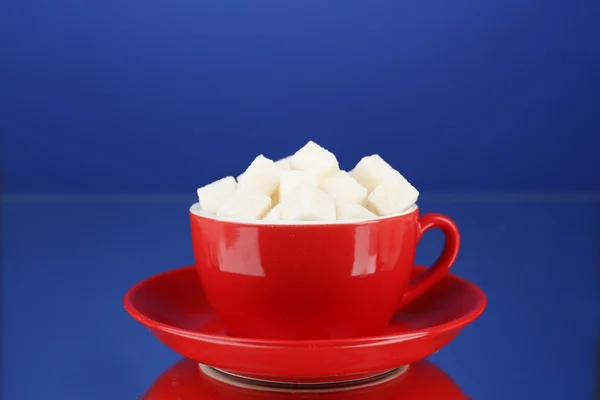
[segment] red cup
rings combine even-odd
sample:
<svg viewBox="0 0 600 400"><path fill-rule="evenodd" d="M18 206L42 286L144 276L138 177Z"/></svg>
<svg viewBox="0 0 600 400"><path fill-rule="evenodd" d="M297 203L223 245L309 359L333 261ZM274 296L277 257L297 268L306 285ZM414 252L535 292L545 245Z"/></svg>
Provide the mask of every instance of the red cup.
<svg viewBox="0 0 600 400"><path fill-rule="evenodd" d="M311 222L298 224L260 221L240 221L215 217L201 212L197 204L190 209L192 241L196 267L206 296L215 313L222 319L230 334L241 337L289 340L312 340L375 336L383 333L395 312L417 298L443 278L456 260L460 244L460 237L455 222L441 214L427 214L420 216L417 206L400 215L357 221ZM440 228L446 237L441 255L427 271L415 281L409 282L417 245L423 233L432 228Z"/></svg>

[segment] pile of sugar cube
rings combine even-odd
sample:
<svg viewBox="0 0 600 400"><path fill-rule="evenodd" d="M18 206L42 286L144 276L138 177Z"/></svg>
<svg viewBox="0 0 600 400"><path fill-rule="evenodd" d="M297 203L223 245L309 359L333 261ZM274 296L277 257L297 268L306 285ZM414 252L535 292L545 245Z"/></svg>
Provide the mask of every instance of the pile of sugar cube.
<svg viewBox="0 0 600 400"><path fill-rule="evenodd" d="M261 155L255 158L248 168L236 179L230 175L198 189L199 206L203 212L221 217L241 220L286 221L324 221L369 219L401 213L416 204L419 193L405 178L378 155L373 155L362 158L351 172L341 171L335 155L311 140L293 155L275 162Z"/></svg>

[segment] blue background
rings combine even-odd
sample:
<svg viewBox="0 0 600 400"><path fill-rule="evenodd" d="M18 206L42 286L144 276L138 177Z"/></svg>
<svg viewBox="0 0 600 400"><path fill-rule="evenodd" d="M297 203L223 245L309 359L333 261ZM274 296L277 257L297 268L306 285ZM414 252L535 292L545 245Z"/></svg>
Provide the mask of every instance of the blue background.
<svg viewBox="0 0 600 400"><path fill-rule="evenodd" d="M424 191L551 191L600 189L600 169L598 160L600 105L600 3L592 0L422 1L195 1L131 0L80 1L6 0L1 7L0 118L7 193L187 193L211 179L240 172L260 152L272 158L287 156L311 138L334 152L345 168L350 168L365 154L379 152Z"/></svg>
<svg viewBox="0 0 600 400"><path fill-rule="evenodd" d="M259 152L276 159L290 154L311 139L333 151L348 170L364 155L378 152L421 190L421 209L446 213L458 222L464 243L454 272L480 285L489 296L489 309L452 344L432 358L474 399L591 399L599 306L597 294L600 218L600 2L591 0L421 1L274 1L8 0L0 3L0 138L3 186L2 209L2 399L133 399L178 357L160 344L122 310L122 295L133 284L151 274L192 263L187 212L196 188L225 175L240 173ZM418 261L429 265L439 251L442 236L432 231L419 247Z"/></svg>

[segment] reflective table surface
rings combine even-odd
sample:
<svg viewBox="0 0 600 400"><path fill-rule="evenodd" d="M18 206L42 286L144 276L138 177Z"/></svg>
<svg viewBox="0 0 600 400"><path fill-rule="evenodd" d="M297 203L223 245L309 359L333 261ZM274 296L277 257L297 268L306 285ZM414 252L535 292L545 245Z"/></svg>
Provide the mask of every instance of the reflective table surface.
<svg viewBox="0 0 600 400"><path fill-rule="evenodd" d="M124 311L122 301L124 293L133 284L150 275L193 263L187 212L193 198L162 197L132 198L6 198L2 205L2 348L2 400L54 399L133 399L150 396L158 385L180 387L174 376L188 376L187 385L199 391L193 398L219 399L252 398L198 375L197 367L162 345ZM453 342L423 363L414 366L422 380L433 385L437 378L427 378L432 370L469 399L589 399L595 396L597 371L596 366L598 327L598 268L600 228L600 201L592 196L528 196L439 197L428 201L423 197L421 212L442 212L455 220L461 230L462 248L453 272L479 285L488 295L488 309ZM442 234L429 231L418 248L417 263L429 265L441 250ZM420 395L427 399L428 385L415 383L412 390L424 390ZM290 398L315 398L299 393ZM187 399L175 393L172 399Z"/></svg>

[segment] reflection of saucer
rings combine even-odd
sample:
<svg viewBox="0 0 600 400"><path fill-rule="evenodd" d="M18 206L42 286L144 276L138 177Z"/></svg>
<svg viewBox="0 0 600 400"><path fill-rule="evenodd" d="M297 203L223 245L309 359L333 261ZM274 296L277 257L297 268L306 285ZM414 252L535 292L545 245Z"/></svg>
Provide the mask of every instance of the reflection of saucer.
<svg viewBox="0 0 600 400"><path fill-rule="evenodd" d="M183 359L164 372L152 385L140 400L266 400L274 399L333 400L464 400L468 398L452 380L436 366L426 361L418 361L405 370L400 370L391 375L384 376L379 380L364 384L359 383L350 387L337 387L330 390L320 389L315 391L307 390L282 389L274 390L249 383L243 379L237 380L232 376L215 374L215 370L210 369L207 374L194 361Z"/></svg>
<svg viewBox="0 0 600 400"><path fill-rule="evenodd" d="M481 314L486 304L485 295L477 286L453 275L448 275L432 289L398 313L382 336L346 339L303 341L252 339L229 336L203 296L202 288L194 268L188 267L167 272L150 278L137 284L126 294L124 302L127 310L133 317L144 325L163 343L180 354L199 363L248 378L282 382L302 383L343 382L369 378L415 362L429 356L445 346L460 333L462 329ZM423 272L424 267L415 267L413 273L417 276Z"/></svg>

